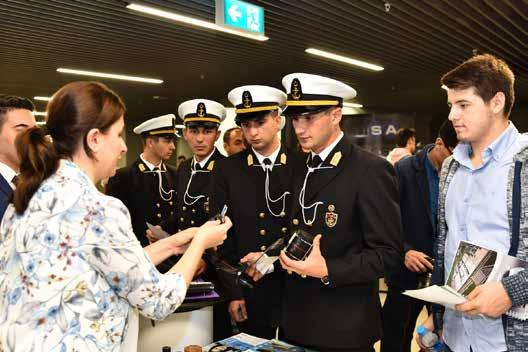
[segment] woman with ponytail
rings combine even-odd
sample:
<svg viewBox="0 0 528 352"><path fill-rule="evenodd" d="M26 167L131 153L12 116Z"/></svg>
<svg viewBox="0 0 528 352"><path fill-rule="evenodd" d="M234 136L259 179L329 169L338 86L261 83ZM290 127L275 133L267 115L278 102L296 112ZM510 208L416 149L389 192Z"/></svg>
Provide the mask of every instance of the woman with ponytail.
<svg viewBox="0 0 528 352"><path fill-rule="evenodd" d="M137 338L136 311L152 319L162 319L174 311L181 303L204 250L222 244L231 223L208 222L203 227L186 230L142 249L132 230L129 212L121 201L98 192L95 183L114 174L117 161L127 149L122 138L125 108L120 98L103 84L96 82L75 82L66 85L56 92L48 105L46 131L38 127L29 129L17 138L16 145L21 163L17 188L0 226L0 351L134 351ZM180 260L167 274L160 274L154 266L173 255L183 253Z"/></svg>

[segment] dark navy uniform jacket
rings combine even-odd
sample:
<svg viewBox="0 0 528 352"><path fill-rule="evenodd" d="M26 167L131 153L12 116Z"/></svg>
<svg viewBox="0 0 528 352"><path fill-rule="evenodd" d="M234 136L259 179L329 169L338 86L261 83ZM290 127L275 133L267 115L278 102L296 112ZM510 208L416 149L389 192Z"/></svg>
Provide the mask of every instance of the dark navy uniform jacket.
<svg viewBox="0 0 528 352"><path fill-rule="evenodd" d="M302 210L298 200L307 170L306 166L296 172L293 198L292 223L313 234L321 234L321 252L326 261L329 274L329 284L325 284L318 278L309 277L303 278L297 274L285 275L282 315L282 330L287 340L322 350L326 348L349 349L372 347L374 342L381 338L381 309L378 291L378 280L403 261L398 188L394 169L386 160L351 144L343 137L320 166L329 168L317 170L309 176L304 199L306 207L320 201L315 218L311 226L303 221ZM306 221L311 220L314 215L314 208L305 210Z"/></svg>
<svg viewBox="0 0 528 352"><path fill-rule="evenodd" d="M176 212L176 192L170 192L170 195L164 195L165 200L161 197L159 189L159 178L157 172L151 172L139 157L132 165L117 170L116 175L109 179L106 189L106 194L120 199L128 209L130 213L134 233L143 246L149 245L146 235L147 226L146 222L156 225L164 220L173 217ZM169 165L162 163L162 183L164 191L175 190L176 180L176 169Z"/></svg>
<svg viewBox="0 0 528 352"><path fill-rule="evenodd" d="M220 162L214 172L212 189L210 201L211 213L220 212L224 205L228 206L227 215L231 218L233 225L224 244L218 250L233 263L238 263L241 258L251 252L258 252L263 251L276 240L288 234L290 229L289 215L288 211L292 200L291 183L295 166L299 167L298 158L282 145L270 175L269 188L270 198L275 199L287 191L291 192L286 197L286 204L283 216L276 217L271 214L267 207L265 197L265 184L266 174L251 148L231 156ZM256 317L262 325L274 326L278 325L283 271L277 265L275 272L266 276L257 283L253 290L242 290L231 286L229 293L229 300L245 298L249 318ZM281 213L282 207L282 202L270 203L271 210L277 215Z"/></svg>
<svg viewBox="0 0 528 352"><path fill-rule="evenodd" d="M194 174L186 196L187 186L191 177L192 170L195 168L193 157L182 162L178 169L176 185L177 194L176 201L177 210L176 214L166 221L161 223L163 229L171 234L192 227L200 226L208 220L213 214L210 215L208 201L212 174L216 166L218 161L225 158L215 147L215 150L205 165L203 169L199 170Z"/></svg>

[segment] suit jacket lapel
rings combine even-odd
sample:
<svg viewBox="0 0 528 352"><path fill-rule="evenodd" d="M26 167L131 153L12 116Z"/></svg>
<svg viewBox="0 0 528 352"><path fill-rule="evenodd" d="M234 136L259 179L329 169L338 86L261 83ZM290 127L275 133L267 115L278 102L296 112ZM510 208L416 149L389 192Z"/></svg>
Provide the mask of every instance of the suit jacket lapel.
<svg viewBox="0 0 528 352"><path fill-rule="evenodd" d="M288 178L292 176L288 174L288 162L292 161L288 160L287 151L285 147L281 146L279 153L275 162L272 170L270 173L270 194L271 198L276 198L282 195L284 191L289 190L288 184L291 180Z"/></svg>
<svg viewBox="0 0 528 352"><path fill-rule="evenodd" d="M7 196L5 197L9 197L12 192L12 189L9 183L1 174L0 176L0 192L4 193Z"/></svg>
<svg viewBox="0 0 528 352"><path fill-rule="evenodd" d="M243 170L245 171L250 179L255 185L257 189L262 191L262 194L264 194L265 173L259 163L258 159L251 149L252 148L248 148L244 154L245 158Z"/></svg>
<svg viewBox="0 0 528 352"><path fill-rule="evenodd" d="M428 180L425 168L425 164L427 156L427 152L424 151L425 155L421 158L415 158L416 163L415 164L416 178L420 192L421 197L424 205L427 210L427 215L430 222L432 225L431 210L429 199L429 189Z"/></svg>
<svg viewBox="0 0 528 352"><path fill-rule="evenodd" d="M338 175L343 168L344 161L349 155L351 146L346 140L344 136L341 140L326 158L321 166L326 168L316 170L308 177L304 200L306 206L312 203L317 194L329 183L330 183L335 176Z"/></svg>

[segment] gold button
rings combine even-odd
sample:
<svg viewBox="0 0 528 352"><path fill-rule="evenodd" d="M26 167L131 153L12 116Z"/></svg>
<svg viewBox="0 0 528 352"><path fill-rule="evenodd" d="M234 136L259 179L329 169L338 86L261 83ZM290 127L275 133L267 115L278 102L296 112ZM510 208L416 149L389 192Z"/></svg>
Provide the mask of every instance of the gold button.
<svg viewBox="0 0 528 352"><path fill-rule="evenodd" d="M159 218L161 218L162 217L160 213L158 213L157 216Z"/></svg>
<svg viewBox="0 0 528 352"><path fill-rule="evenodd" d="M173 202L171 201L168 203L171 205L173 205Z"/></svg>
<svg viewBox="0 0 528 352"><path fill-rule="evenodd" d="M307 225L310 226L312 226L313 222L309 220L308 222L307 220Z"/></svg>
<svg viewBox="0 0 528 352"><path fill-rule="evenodd" d="M192 220L190 221L191 225L194 225L194 220Z"/></svg>
<svg viewBox="0 0 528 352"><path fill-rule="evenodd" d="M281 212L280 215L281 219L282 218L286 216L286 213L285 212Z"/></svg>
<svg viewBox="0 0 528 352"><path fill-rule="evenodd" d="M281 229L282 233L287 233L287 229L288 228L284 227Z"/></svg>
<svg viewBox="0 0 528 352"><path fill-rule="evenodd" d="M302 274L301 276L304 280L307 276L305 274Z"/></svg>
<svg viewBox="0 0 528 352"><path fill-rule="evenodd" d="M156 203L156 205L159 209L160 206L160 203Z"/></svg>
<svg viewBox="0 0 528 352"><path fill-rule="evenodd" d="M299 224L299 220L297 219L293 219L292 222L294 225L298 225Z"/></svg>
<svg viewBox="0 0 528 352"><path fill-rule="evenodd" d="M183 206L182 209L184 211L188 210L187 209L186 206Z"/></svg>
<svg viewBox="0 0 528 352"><path fill-rule="evenodd" d="M259 214L259 218L264 219L265 215L265 214L266 213L262 212L260 213Z"/></svg>
<svg viewBox="0 0 528 352"><path fill-rule="evenodd" d="M184 222L184 218L182 216L180 219L180 222Z"/></svg>
<svg viewBox="0 0 528 352"><path fill-rule="evenodd" d="M260 247L261 252L262 251L265 251L266 250L266 246L264 245Z"/></svg>
<svg viewBox="0 0 528 352"><path fill-rule="evenodd" d="M170 215L173 215L173 211L172 212L171 210Z"/></svg>
<svg viewBox="0 0 528 352"><path fill-rule="evenodd" d="M193 208L192 211L192 213L196 213L196 209Z"/></svg>
<svg viewBox="0 0 528 352"><path fill-rule="evenodd" d="M260 235L266 235L266 230L264 229L262 229L259 231Z"/></svg>
<svg viewBox="0 0 528 352"><path fill-rule="evenodd" d="M287 273L290 275L292 275L292 271L291 270L287 270Z"/></svg>

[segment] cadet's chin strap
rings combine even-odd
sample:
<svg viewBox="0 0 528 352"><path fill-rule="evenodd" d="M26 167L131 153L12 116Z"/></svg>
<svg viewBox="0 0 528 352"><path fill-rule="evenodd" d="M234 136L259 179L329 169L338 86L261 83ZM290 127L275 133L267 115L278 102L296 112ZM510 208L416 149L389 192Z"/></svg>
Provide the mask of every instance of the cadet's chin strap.
<svg viewBox="0 0 528 352"><path fill-rule="evenodd" d="M301 207L302 211L303 221L306 225L310 226L315 221L317 213L317 207L324 203L320 201L316 202L309 206L305 206L305 194L307 181L310 174L317 170L321 169L325 169L332 168L332 166L324 166L326 167L319 166L323 163L320 161L316 167L308 166L308 169L304 179L303 186L299 195L299 203ZM305 211L315 207L312 219L308 221L306 219L306 215Z"/></svg>
<svg viewBox="0 0 528 352"><path fill-rule="evenodd" d="M272 199L269 192L269 183L270 173L273 167L279 166L282 164L276 164L272 165L270 160L266 158L265 160L268 160L269 164L263 165L266 173L265 188L265 196L267 208L270 213L275 217L281 217L285 215L286 200L286 196L290 194L289 190L285 192L276 199ZM270 203L276 203L280 201L282 201L282 207L281 212L277 214L273 212L270 206ZM259 167L262 165L254 165Z"/></svg>
<svg viewBox="0 0 528 352"><path fill-rule="evenodd" d="M195 196L189 194L189 189L193 178L196 173L208 173L211 171L207 170L196 169L196 164L195 162L191 168L191 175L187 184L187 185L183 198L184 203L189 206L190 206L196 203L199 199L207 197L205 195L201 195Z"/></svg>

